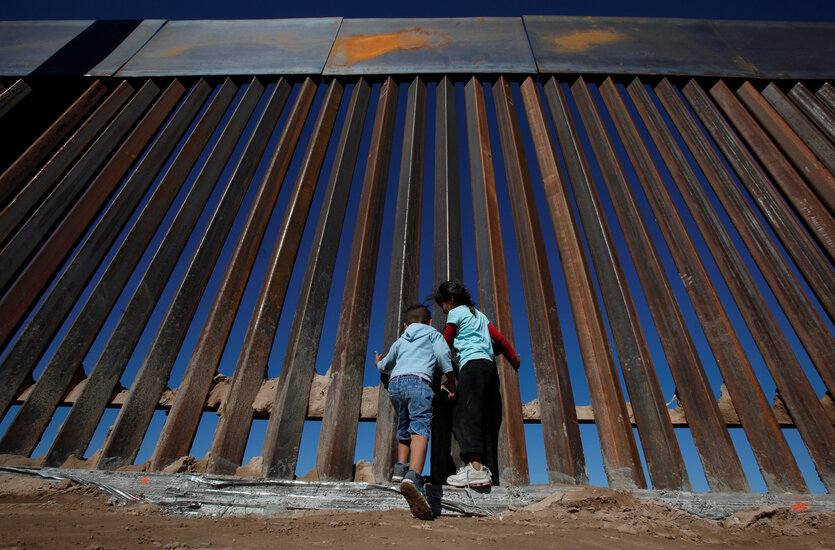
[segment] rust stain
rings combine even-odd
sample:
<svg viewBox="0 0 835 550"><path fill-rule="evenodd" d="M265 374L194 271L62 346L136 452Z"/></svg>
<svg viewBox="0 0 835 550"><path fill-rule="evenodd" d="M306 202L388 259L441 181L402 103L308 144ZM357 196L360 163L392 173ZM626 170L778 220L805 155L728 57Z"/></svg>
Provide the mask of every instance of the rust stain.
<svg viewBox="0 0 835 550"><path fill-rule="evenodd" d="M580 31L557 37L553 39L558 51L565 53L574 53L586 51L595 47L626 39L627 36L611 30L591 30L587 31Z"/></svg>
<svg viewBox="0 0 835 550"><path fill-rule="evenodd" d="M413 50L439 48L451 42L450 38L445 34L434 31L417 28L412 28L393 33L353 36L349 38L338 40L334 47L334 61L340 65L350 65L370 60L391 52L401 50Z"/></svg>

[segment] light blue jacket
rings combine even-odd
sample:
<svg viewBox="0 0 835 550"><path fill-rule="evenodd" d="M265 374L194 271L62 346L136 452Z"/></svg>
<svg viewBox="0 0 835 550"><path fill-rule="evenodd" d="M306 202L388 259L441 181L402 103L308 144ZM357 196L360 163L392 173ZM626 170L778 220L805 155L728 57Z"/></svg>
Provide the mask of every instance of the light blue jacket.
<svg viewBox="0 0 835 550"><path fill-rule="evenodd" d="M443 373L452 371L452 366L449 348L441 333L429 325L418 323L412 323L391 347L388 352L376 367L382 373L391 373L391 377L407 374L415 374L431 380L436 363Z"/></svg>

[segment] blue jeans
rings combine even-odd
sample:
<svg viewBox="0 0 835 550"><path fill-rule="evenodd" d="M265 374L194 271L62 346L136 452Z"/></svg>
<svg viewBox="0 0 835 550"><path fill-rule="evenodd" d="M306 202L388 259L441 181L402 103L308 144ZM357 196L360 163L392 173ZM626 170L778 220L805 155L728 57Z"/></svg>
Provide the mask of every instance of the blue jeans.
<svg viewBox="0 0 835 550"><path fill-rule="evenodd" d="M398 415L397 438L401 441L411 440L411 434L419 435L428 438L430 434L430 426L433 414L432 407L432 401L434 393L430 383L416 375L408 374L394 377L390 380L388 389L391 402Z"/></svg>

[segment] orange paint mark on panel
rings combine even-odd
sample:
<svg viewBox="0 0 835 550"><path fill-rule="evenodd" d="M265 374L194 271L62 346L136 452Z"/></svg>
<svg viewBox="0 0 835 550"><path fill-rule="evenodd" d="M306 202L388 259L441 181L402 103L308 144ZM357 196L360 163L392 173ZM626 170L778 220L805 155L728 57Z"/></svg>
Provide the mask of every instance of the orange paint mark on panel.
<svg viewBox="0 0 835 550"><path fill-rule="evenodd" d="M376 58L390 52L401 50L412 50L436 48L442 47L450 42L449 37L444 34L418 28L412 28L394 33L354 36L336 41L334 48L334 62L340 65L350 65Z"/></svg>
<svg viewBox="0 0 835 550"><path fill-rule="evenodd" d="M609 30L591 30L576 32L554 38L553 40L558 50L564 53L575 53L585 51L597 46L607 44L625 39L625 35Z"/></svg>

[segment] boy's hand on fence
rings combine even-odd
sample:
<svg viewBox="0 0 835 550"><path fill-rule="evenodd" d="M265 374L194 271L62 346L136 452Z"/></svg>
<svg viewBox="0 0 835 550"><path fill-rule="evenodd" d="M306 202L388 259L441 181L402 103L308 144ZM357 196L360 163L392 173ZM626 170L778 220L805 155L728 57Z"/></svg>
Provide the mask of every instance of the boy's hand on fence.
<svg viewBox="0 0 835 550"><path fill-rule="evenodd" d="M517 354L514 358L509 360L509 361L511 365L516 370L520 369L519 368L521 363L520 359L520 355Z"/></svg>
<svg viewBox="0 0 835 550"><path fill-rule="evenodd" d="M376 350L374 351L375 357L375 366L378 366L379 363L383 357L384 356L380 355Z"/></svg>

